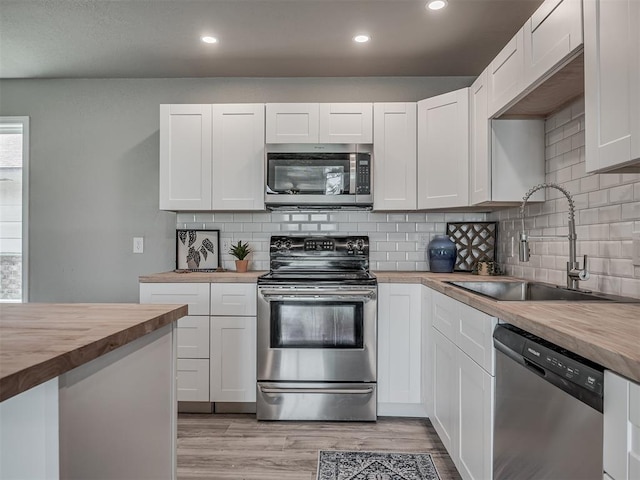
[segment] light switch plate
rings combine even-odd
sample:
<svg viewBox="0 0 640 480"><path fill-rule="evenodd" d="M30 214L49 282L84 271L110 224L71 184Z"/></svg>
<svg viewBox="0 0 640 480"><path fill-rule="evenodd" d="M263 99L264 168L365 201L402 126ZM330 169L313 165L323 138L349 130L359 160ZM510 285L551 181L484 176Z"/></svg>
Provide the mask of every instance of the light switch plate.
<svg viewBox="0 0 640 480"><path fill-rule="evenodd" d="M133 240L133 253L143 253L143 237L134 237Z"/></svg>
<svg viewBox="0 0 640 480"><path fill-rule="evenodd" d="M634 266L640 266L640 232L634 232L632 235L632 261Z"/></svg>

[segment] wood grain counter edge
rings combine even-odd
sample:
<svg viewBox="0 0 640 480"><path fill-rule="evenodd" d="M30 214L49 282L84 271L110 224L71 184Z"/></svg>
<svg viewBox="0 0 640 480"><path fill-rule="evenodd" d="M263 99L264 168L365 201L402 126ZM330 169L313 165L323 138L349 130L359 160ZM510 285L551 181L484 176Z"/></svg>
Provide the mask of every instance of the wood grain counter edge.
<svg viewBox="0 0 640 480"><path fill-rule="evenodd" d="M178 320L188 314L188 305L172 306L166 305L163 312L150 316L143 321L136 323L92 341L79 345L74 348L54 356L50 356L42 361L27 365L23 368L0 377L0 402L10 398L91 361L150 333ZM12 310L22 305L28 306L32 304L14 304ZM3 351L0 355L11 355L11 352ZM133 309L137 308L137 304L130 304ZM86 304L94 307L100 304ZM5 315L9 309L3 308ZM82 308L82 304L77 304L78 308ZM105 306L112 306L115 304L105 304ZM162 304L156 306L162 309Z"/></svg>

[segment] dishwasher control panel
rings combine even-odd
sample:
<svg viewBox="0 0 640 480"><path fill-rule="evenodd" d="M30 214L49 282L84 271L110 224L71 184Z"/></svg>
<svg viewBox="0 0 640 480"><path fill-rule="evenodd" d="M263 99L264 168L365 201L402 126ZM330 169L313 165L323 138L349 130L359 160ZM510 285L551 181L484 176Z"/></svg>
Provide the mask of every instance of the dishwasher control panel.
<svg viewBox="0 0 640 480"><path fill-rule="evenodd" d="M541 343L530 340L525 341L523 356L533 362L582 387L601 395L603 392L603 383L604 373L584 364L589 361L585 359L576 359L540 344Z"/></svg>

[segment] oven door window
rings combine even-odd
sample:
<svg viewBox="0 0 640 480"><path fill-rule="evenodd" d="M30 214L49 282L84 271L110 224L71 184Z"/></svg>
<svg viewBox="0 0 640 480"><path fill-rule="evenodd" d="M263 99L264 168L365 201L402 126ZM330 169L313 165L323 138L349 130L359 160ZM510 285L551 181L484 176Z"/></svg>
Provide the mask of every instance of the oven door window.
<svg viewBox="0 0 640 480"><path fill-rule="evenodd" d="M310 154L304 157L297 156L293 154L270 154L268 158L267 186L273 193L294 194L327 195L349 193L350 189L350 163L349 156L344 154L319 154L314 156Z"/></svg>
<svg viewBox="0 0 640 480"><path fill-rule="evenodd" d="M363 305L359 302L319 302L315 303L288 301L286 302L271 302L271 348L317 348L340 349L363 349Z"/></svg>

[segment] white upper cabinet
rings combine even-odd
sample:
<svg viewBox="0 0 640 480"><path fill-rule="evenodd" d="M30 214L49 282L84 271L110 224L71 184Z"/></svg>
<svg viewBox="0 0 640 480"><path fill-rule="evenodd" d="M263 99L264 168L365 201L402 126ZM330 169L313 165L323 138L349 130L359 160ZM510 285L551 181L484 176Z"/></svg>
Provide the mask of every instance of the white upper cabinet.
<svg viewBox="0 0 640 480"><path fill-rule="evenodd" d="M222 105L161 105L160 112L160 208L166 210L208 211L213 210L264 210L264 104Z"/></svg>
<svg viewBox="0 0 640 480"><path fill-rule="evenodd" d="M264 151L265 125L263 104L242 104L236 105L218 104L213 106L213 178L212 209L217 210L264 210Z"/></svg>
<svg viewBox="0 0 640 480"><path fill-rule="evenodd" d="M373 142L373 107L371 103L329 103L319 105L319 143L356 144L369 144Z"/></svg>
<svg viewBox="0 0 640 480"><path fill-rule="evenodd" d="M523 89L524 81L524 32L522 28L517 33L494 59L490 64L488 68L488 109L489 117L495 116L499 111L504 109Z"/></svg>
<svg viewBox="0 0 640 480"><path fill-rule="evenodd" d="M415 210L417 205L417 183L416 179L417 169L417 103L374 103L374 170L373 174L374 188L374 210Z"/></svg>
<svg viewBox="0 0 640 480"><path fill-rule="evenodd" d="M487 79L487 70L478 77L469 90L470 130L469 165L469 192L471 205L487 205L493 203L510 203L519 204L526 193L532 186L544 181L545 167L544 119L514 120L492 120L488 118L487 105L488 98ZM534 193L531 201L544 201L544 191Z"/></svg>
<svg viewBox="0 0 640 480"><path fill-rule="evenodd" d="M266 143L318 143L319 127L319 104L315 103L266 103Z"/></svg>
<svg viewBox="0 0 640 480"><path fill-rule="evenodd" d="M160 209L167 210L211 210L212 155L211 144L212 113L210 105L185 104L187 105L160 105L160 140L159 177Z"/></svg>
<svg viewBox="0 0 640 480"><path fill-rule="evenodd" d="M491 174L489 126L491 121L488 117L488 97L487 70L485 69L471 86L469 90L470 134L469 161L469 175L470 203L475 204L491 200Z"/></svg>
<svg viewBox="0 0 640 480"><path fill-rule="evenodd" d="M582 25L582 0L546 0L527 21L524 26L524 88L529 87L552 72L560 64L569 57L583 44Z"/></svg>
<svg viewBox="0 0 640 480"><path fill-rule="evenodd" d="M640 0L585 0L584 5L585 114L586 153L586 171L631 171L640 172Z"/></svg>
<svg viewBox="0 0 640 480"><path fill-rule="evenodd" d="M373 109L371 103L328 103L324 104L312 103L286 103L282 104L268 103L266 107L266 143L270 144L279 143L330 143L339 144L366 143L373 143Z"/></svg>
<svg viewBox="0 0 640 480"><path fill-rule="evenodd" d="M418 102L418 209L458 207L468 205L469 189L469 88L464 88Z"/></svg>

